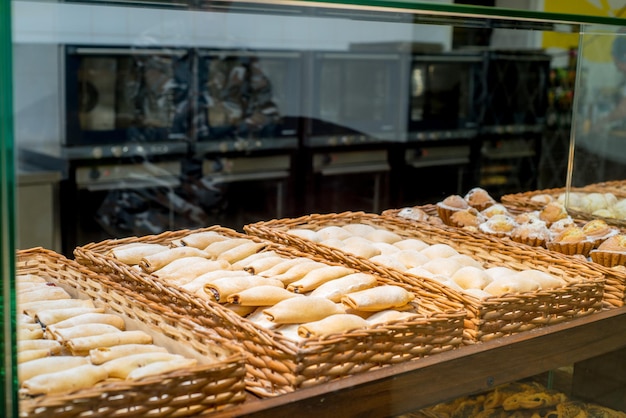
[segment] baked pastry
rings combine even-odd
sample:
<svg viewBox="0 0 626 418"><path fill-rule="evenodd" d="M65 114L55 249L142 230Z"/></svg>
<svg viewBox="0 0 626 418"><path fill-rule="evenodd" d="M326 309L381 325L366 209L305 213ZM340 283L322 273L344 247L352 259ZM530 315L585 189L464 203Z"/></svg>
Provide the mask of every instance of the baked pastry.
<svg viewBox="0 0 626 418"><path fill-rule="evenodd" d="M561 203L557 202L548 203L540 212L539 215L540 219L544 221L550 225L555 222L562 219L569 217L565 207Z"/></svg>
<svg viewBox="0 0 626 418"><path fill-rule="evenodd" d="M423 210L417 207L407 207L400 210L397 215L399 217L416 221L422 221L424 222L429 220L430 216Z"/></svg>
<svg viewBox="0 0 626 418"><path fill-rule="evenodd" d="M508 210L504 205L500 204L495 204L481 211L481 214L487 218L490 218L497 215L504 215L511 216Z"/></svg>
<svg viewBox="0 0 626 418"><path fill-rule="evenodd" d="M485 222L481 223L479 226L479 230L482 232L500 237L509 236L514 229L518 226L514 219L508 215L498 214L491 217Z"/></svg>
<svg viewBox="0 0 626 418"><path fill-rule="evenodd" d="M552 235L545 222L537 218L532 218L527 222L523 223L514 228L511 232L510 237L514 241L533 246L538 246L545 247L547 241L549 241Z"/></svg>
<svg viewBox="0 0 626 418"><path fill-rule="evenodd" d="M604 266L610 267L621 266L626 266L626 234L618 234L607 239L599 245L597 249L590 252L590 256L593 261Z"/></svg>
<svg viewBox="0 0 626 418"><path fill-rule="evenodd" d="M464 197L464 198L470 206L480 211L481 211L497 203L493 197L489 195L489 194L486 190L479 187L477 187L470 190Z"/></svg>
<svg viewBox="0 0 626 418"><path fill-rule="evenodd" d="M474 207L454 212L450 217L450 225L461 228L468 227L477 227L487 219Z"/></svg>
<svg viewBox="0 0 626 418"><path fill-rule="evenodd" d="M577 226L571 226L553 237L551 241L548 241L546 245L548 249L568 255L573 255L580 254L587 257L594 246L594 242L588 239L588 238L581 228Z"/></svg>
<svg viewBox="0 0 626 418"><path fill-rule="evenodd" d="M591 221L590 221L583 225L582 230L590 240L594 242L594 246L597 247L603 241L610 237L619 234L619 229L609 226L604 220L600 219L596 219Z"/></svg>
<svg viewBox="0 0 626 418"><path fill-rule="evenodd" d="M436 205L439 218L447 225L451 225L450 218L454 212L467 209L469 205L465 199L458 195L450 195Z"/></svg>

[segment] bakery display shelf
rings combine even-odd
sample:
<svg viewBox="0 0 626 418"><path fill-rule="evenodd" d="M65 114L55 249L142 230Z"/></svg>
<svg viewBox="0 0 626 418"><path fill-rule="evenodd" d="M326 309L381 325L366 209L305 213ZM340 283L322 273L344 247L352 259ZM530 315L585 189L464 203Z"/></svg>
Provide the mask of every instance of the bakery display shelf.
<svg viewBox="0 0 626 418"><path fill-rule="evenodd" d="M217 413L216 417L236 416L259 417L294 416L304 417L311 416L376 417L397 415L473 393L489 390L498 385L514 381L611 353L626 347L626 340L622 337L626 331L626 307L602 311L588 316L478 344L466 346L447 352L424 358L417 362L407 362L269 399L249 399L244 403L231 409L226 413ZM589 379L582 381L576 378L577 369L575 366L573 392L586 394L597 382ZM615 366L614 374L622 373Z"/></svg>

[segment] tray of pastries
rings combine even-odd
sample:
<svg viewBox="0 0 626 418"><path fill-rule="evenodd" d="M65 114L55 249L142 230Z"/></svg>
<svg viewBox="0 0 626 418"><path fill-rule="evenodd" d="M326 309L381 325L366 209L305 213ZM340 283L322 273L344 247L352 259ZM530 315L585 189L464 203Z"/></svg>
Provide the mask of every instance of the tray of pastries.
<svg viewBox="0 0 626 418"><path fill-rule="evenodd" d="M612 306L622 306L626 297L626 230L606 221L602 218L584 219L573 215L571 210L566 208L561 201L548 197L543 205L535 209L528 207L522 208L501 204L494 200L483 188L473 188L465 196L451 195L436 204L385 210L382 215L410 222L426 222L455 229L460 229L469 234L513 241L519 243L536 247L543 247L555 252L576 258L580 262L590 262L593 268L606 275L605 301Z"/></svg>
<svg viewBox="0 0 626 418"><path fill-rule="evenodd" d="M224 410L245 400L245 361L241 349L227 341L173 313L167 313L141 296L121 287L117 284L54 252L40 248L18 251L16 262L17 369L20 417L61 417L176 416L193 416Z"/></svg>
<svg viewBox="0 0 626 418"><path fill-rule="evenodd" d="M589 314L602 310L605 275L567 257L555 257L548 251L520 245L508 245L500 240L469 234L457 229L445 228L425 222L416 223L397 218L359 212L347 212L333 214L311 215L298 218L274 220L247 225L244 229L247 233L300 249L366 272L372 272L429 289L444 298L461 302L468 312L464 332L467 343L484 341ZM398 251L397 245L400 241L411 242Z"/></svg>
<svg viewBox="0 0 626 418"><path fill-rule="evenodd" d="M75 248L76 260L90 269L113 278L121 285L143 295L159 305L194 321L243 347L247 357L247 389L260 396L271 396L315 385L387 365L412 360L452 349L463 344L463 324L466 313L460 302L439 298L429 290L373 272L367 274L334 260L307 254L292 248L217 226L195 230L172 231L157 235L106 241Z"/></svg>

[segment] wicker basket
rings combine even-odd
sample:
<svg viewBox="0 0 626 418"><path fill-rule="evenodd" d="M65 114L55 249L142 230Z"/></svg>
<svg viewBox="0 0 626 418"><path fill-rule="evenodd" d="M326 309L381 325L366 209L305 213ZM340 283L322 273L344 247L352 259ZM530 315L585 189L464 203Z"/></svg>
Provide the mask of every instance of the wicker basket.
<svg viewBox="0 0 626 418"><path fill-rule="evenodd" d="M105 241L76 248L75 253L77 261L95 271L109 276L125 287L142 294L153 301L208 328L212 329L221 336L242 345L247 355L247 376L246 381L248 390L260 396L268 397L327 382L339 378L453 349L463 344L463 324L466 313L459 302L438 299L428 289L416 288L408 284L402 284L406 289L416 293L420 310L419 315L408 320L321 338L309 338L302 341L295 341L243 318L219 304L198 297L183 289L174 287L159 278L133 269L105 255L109 250L119 245L134 242L168 244L193 232L212 230L229 237L262 240L225 228L215 226L209 228L190 231L167 232L159 235ZM269 245L265 248L286 257L309 256L295 250L265 241ZM388 284L392 282L387 276L379 276L379 284ZM315 256L308 257L329 264L337 264Z"/></svg>
<svg viewBox="0 0 626 418"><path fill-rule="evenodd" d="M602 309L604 275L585 264L562 257L553 257L551 252L519 244L507 246L506 241L480 237L448 228L442 228L422 222L416 227L407 221L360 212L347 212L339 214L311 215L293 219L275 220L248 225L244 229L250 234L270 239L283 245L290 245L311 253L315 253L329 260L339 260L344 264L368 272L372 272L429 289L443 297L463 303L468 312L464 336L468 342L485 341L590 314ZM569 283L561 288L493 297L482 300L448 287L434 280L405 273L344 252L340 250L300 238L286 232L290 228L306 228L316 230L324 226L336 225L341 226L350 223L362 223L389 230L405 238L417 238L429 244L446 243L462 254L470 255L487 267L504 266L517 270L533 268L557 275Z"/></svg>
<svg viewBox="0 0 626 418"><path fill-rule="evenodd" d="M203 330L180 316L167 314L158 306L106 279L97 275L77 263L51 251L40 248L18 251L16 269L18 274L34 274L45 277L74 295L92 299L97 306L106 306L110 311L136 323L144 324L154 338L164 338L174 346L179 345L186 351L193 349L199 356L213 359L209 363L135 381L120 381L100 384L92 388L63 394L47 395L19 401L20 416L49 418L53 416L59 418L84 416L95 417L146 416L154 417L196 416L224 410L245 400L245 358L239 348L222 339L217 339L207 330Z"/></svg>
<svg viewBox="0 0 626 418"><path fill-rule="evenodd" d="M590 185L586 187L592 191L603 193L611 193L618 197L626 197L626 180L615 180L613 181L609 181L597 183Z"/></svg>
<svg viewBox="0 0 626 418"><path fill-rule="evenodd" d="M602 257L597 253L591 253L591 260L587 263L586 268L596 270L605 276L605 283L603 301L611 307L622 307L626 302L626 274L625 270L607 268L623 264L623 258L619 257ZM511 237L497 239L505 239L505 245L530 245L534 247L539 247L546 248L546 244L541 242L534 243L526 242L520 242ZM479 240L486 237L493 238L497 237L478 231L463 230L463 233L473 236ZM437 216L437 208L433 205L419 206L425 212L433 219ZM400 209L388 209L382 213L383 216L403 220L398 215ZM568 256L564 251L559 252L552 250L554 257ZM442 227L454 230L456 228L450 226L437 224L437 222L429 222ZM508 208L513 213L520 213L519 208ZM580 259L580 256L576 256L575 263L586 263ZM578 223L582 225L587 221L579 220ZM414 222L410 220L404 220L406 222ZM575 254L582 254L582 249L581 251ZM419 227L415 222L414 227Z"/></svg>

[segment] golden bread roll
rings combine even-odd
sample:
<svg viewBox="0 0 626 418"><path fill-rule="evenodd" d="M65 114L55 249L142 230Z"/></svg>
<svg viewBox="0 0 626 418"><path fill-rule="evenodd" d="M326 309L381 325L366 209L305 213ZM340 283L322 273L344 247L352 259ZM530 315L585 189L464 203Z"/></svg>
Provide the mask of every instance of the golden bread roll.
<svg viewBox="0 0 626 418"><path fill-rule="evenodd" d="M175 282L179 285L184 284L205 273L213 271L229 269L230 265L227 261L221 260L217 261L208 259L203 257L191 256L193 257L184 257L173 261L151 274L162 279Z"/></svg>
<svg viewBox="0 0 626 418"><path fill-rule="evenodd" d="M256 310L258 308L255 306L247 306L236 304L228 303L221 305L230 310L234 313L242 317L246 317Z"/></svg>
<svg viewBox="0 0 626 418"><path fill-rule="evenodd" d="M201 257L208 258L208 254L205 252L199 249L191 247L176 247L151 255L142 258L138 264L141 268L141 269L147 273L152 273L162 268L177 259L188 257Z"/></svg>
<svg viewBox="0 0 626 418"><path fill-rule="evenodd" d="M383 310L375 313L367 317L366 320L371 326L383 323L399 321L405 321L420 315L410 312L403 312L395 310Z"/></svg>
<svg viewBox="0 0 626 418"><path fill-rule="evenodd" d="M143 243L134 243L130 244L122 245L108 251L106 255L116 259L123 263L130 265L135 265L140 263L143 258L169 249L169 247L159 244Z"/></svg>
<svg viewBox="0 0 626 418"><path fill-rule="evenodd" d="M149 376L160 375L178 370L183 370L197 365L197 359L181 358L179 359L174 359L166 361L160 361L147 364L132 371L126 377L127 380L138 380Z"/></svg>
<svg viewBox="0 0 626 418"><path fill-rule="evenodd" d="M372 242L383 242L393 244L404 239L396 233L386 230L382 229L376 229L364 236Z"/></svg>
<svg viewBox="0 0 626 418"><path fill-rule="evenodd" d="M22 363L18 367L18 378L20 383L33 377L39 375L52 373L91 363L87 357L75 356L55 356L37 359Z"/></svg>
<svg viewBox="0 0 626 418"><path fill-rule="evenodd" d="M356 315L350 314L335 314L314 322L310 322L303 324L298 327L298 335L304 338L313 338L326 336L339 333L343 333L357 329L365 328L369 325L366 320Z"/></svg>
<svg viewBox="0 0 626 418"><path fill-rule="evenodd" d="M230 263L234 263L260 251L268 245L268 243L259 243L251 241L239 245L235 247L225 251L217 255L217 260L224 260Z"/></svg>
<svg viewBox="0 0 626 418"><path fill-rule="evenodd" d="M302 296L289 291L281 287L265 285L258 285L230 295L227 298L228 303L237 304L245 306L271 306L285 299Z"/></svg>
<svg viewBox="0 0 626 418"><path fill-rule="evenodd" d="M50 325L78 316L89 313L104 313L104 308L78 307L76 308L63 308L40 310L35 316L40 323L46 326Z"/></svg>
<svg viewBox="0 0 626 418"><path fill-rule="evenodd" d="M287 260L286 258L278 255L274 255L269 257L262 257L264 258L254 260L248 264L244 265L242 269L252 274L260 274L265 271Z"/></svg>
<svg viewBox="0 0 626 418"><path fill-rule="evenodd" d="M318 230L316 234L320 242L325 241L331 239L337 239L342 241L354 235L341 227L337 226L327 226Z"/></svg>
<svg viewBox="0 0 626 418"><path fill-rule="evenodd" d="M18 364L30 361L36 359L47 357L51 356L55 354L49 349L33 349L31 350L22 350L17 353L17 362ZM25 340L28 341L35 341L33 340Z"/></svg>
<svg viewBox="0 0 626 418"><path fill-rule="evenodd" d="M42 285L41 287L17 294L17 301L18 305L32 302L71 299L71 297L63 288L56 286L52 286Z"/></svg>
<svg viewBox="0 0 626 418"><path fill-rule="evenodd" d="M180 245L185 246L203 249L213 243L229 239L227 236L222 235L215 231L204 231L202 232L198 232L192 233L183 238L179 240Z"/></svg>
<svg viewBox="0 0 626 418"><path fill-rule="evenodd" d="M122 317L114 314L98 313L84 313L49 325L48 328L57 329L66 328L84 324L107 324L115 327L121 330L125 330L125 323Z"/></svg>
<svg viewBox="0 0 626 418"><path fill-rule="evenodd" d="M407 250L420 251L430 246L423 241L418 239L412 238L407 238L393 243L393 245L401 250Z"/></svg>
<svg viewBox="0 0 626 418"><path fill-rule="evenodd" d="M98 365L113 360L133 354L154 353L167 353L167 349L153 344L124 344L111 347L99 347L89 351L89 361L93 364Z"/></svg>
<svg viewBox="0 0 626 418"><path fill-rule="evenodd" d="M349 223L351 224L346 224L341 227L353 235L364 237L368 234L373 232L376 228L370 225L359 223Z"/></svg>
<svg viewBox="0 0 626 418"><path fill-rule="evenodd" d="M404 307L415 298L414 294L399 286L385 285L347 294L341 299L343 304L353 309L363 311L379 311L394 308Z"/></svg>
<svg viewBox="0 0 626 418"><path fill-rule="evenodd" d="M148 334L142 331L127 331L118 332L75 338L65 342L65 344L72 354L77 355L87 355L93 348L108 347L126 344L151 344L153 341L152 337Z"/></svg>
<svg viewBox="0 0 626 418"><path fill-rule="evenodd" d="M62 346L60 342L54 340L40 339L38 340L23 340L17 341L17 348L18 352L20 351L27 350L46 349L50 350L54 353L57 353L61 351Z"/></svg>
<svg viewBox="0 0 626 418"><path fill-rule="evenodd" d="M201 293L195 292L201 296L205 295L211 300L223 303L228 303L228 297L243 290L256 286L263 285L268 285L283 288L284 286L281 281L260 276L249 275L246 277L234 277L217 279L205 284L201 289Z"/></svg>
<svg viewBox="0 0 626 418"><path fill-rule="evenodd" d="M215 259L221 254L242 244L247 243L253 242L252 240L245 238L230 238L227 240L219 241L211 244L204 248L204 250L209 256L211 258Z"/></svg>
<svg viewBox="0 0 626 418"><path fill-rule="evenodd" d="M530 278L517 279L513 276L508 277L503 277L495 279L484 288L484 291L496 296L500 296L509 293L519 293L535 291L541 288L538 282Z"/></svg>
<svg viewBox="0 0 626 418"><path fill-rule="evenodd" d="M294 236L315 242L319 242L320 240L316 232L312 230L309 229L299 228L288 229L287 233Z"/></svg>
<svg viewBox="0 0 626 418"><path fill-rule="evenodd" d="M300 293L302 294L313 290L322 284L334 279L342 277L355 272L353 269L342 266L326 266L312 271L308 273L300 279L288 285L287 289L295 293Z"/></svg>
<svg viewBox="0 0 626 418"><path fill-rule="evenodd" d="M377 285L377 280L375 276L365 273L353 273L327 282L321 285L311 292L310 296L324 297L334 302L340 302L342 297L347 294L353 292L366 289Z"/></svg>
<svg viewBox="0 0 626 418"><path fill-rule="evenodd" d="M209 272L195 278L191 281L185 284L181 285L177 282L174 284L180 285L180 287L193 293L197 292L199 289L203 288L206 284L210 283L215 280L224 278L241 277L249 277L252 275L247 272L242 270L238 271L232 270L218 270L216 271Z"/></svg>
<svg viewBox="0 0 626 418"><path fill-rule="evenodd" d="M345 313L345 309L326 298L306 296L308 297L302 297L286 299L269 308L262 310L269 320L275 323L281 324L313 322L334 314Z"/></svg>
<svg viewBox="0 0 626 418"><path fill-rule="evenodd" d="M278 280L279 280L286 285L288 285L296 281L302 279L306 275L314 270L326 267L329 265L311 260L307 261L303 261L291 267L283 273L271 277Z"/></svg>
<svg viewBox="0 0 626 418"><path fill-rule="evenodd" d="M252 254L232 264L232 269L236 270L240 270L244 269L254 262L263 259L277 256L277 252L271 250L269 251L263 251Z"/></svg>
<svg viewBox="0 0 626 418"><path fill-rule="evenodd" d="M100 323L88 324L80 324L65 328L57 328L53 325L46 328L46 334L52 338L61 341L66 341L77 338L86 337L111 333L119 333L123 331L112 325Z"/></svg>
<svg viewBox="0 0 626 418"><path fill-rule="evenodd" d="M381 250L374 245L372 241L360 236L353 236L344 240L344 246L342 247L343 251L362 257L366 258L370 258L381 254Z"/></svg>
<svg viewBox="0 0 626 418"><path fill-rule="evenodd" d="M492 279L483 269L470 266L462 267L452 274L451 280L458 284L463 289L482 289L490 283Z"/></svg>
<svg viewBox="0 0 626 418"><path fill-rule="evenodd" d="M108 377L107 372L100 366L95 366L90 364L86 364L64 370L35 376L23 382L20 392L30 396L44 394L49 394L71 392L82 389L91 388L97 383L104 380Z"/></svg>
<svg viewBox="0 0 626 418"><path fill-rule="evenodd" d="M136 369L158 361L166 361L178 359L184 359L184 357L180 355L167 353L168 352L149 352L145 353L141 353L133 354L117 358L103 363L102 366L107 372L109 378L117 378L126 379L129 373Z"/></svg>
<svg viewBox="0 0 626 418"><path fill-rule="evenodd" d="M450 246L446 244L434 244L427 247L420 251L424 255L431 259L442 258L446 258L454 256L460 254L455 249Z"/></svg>

